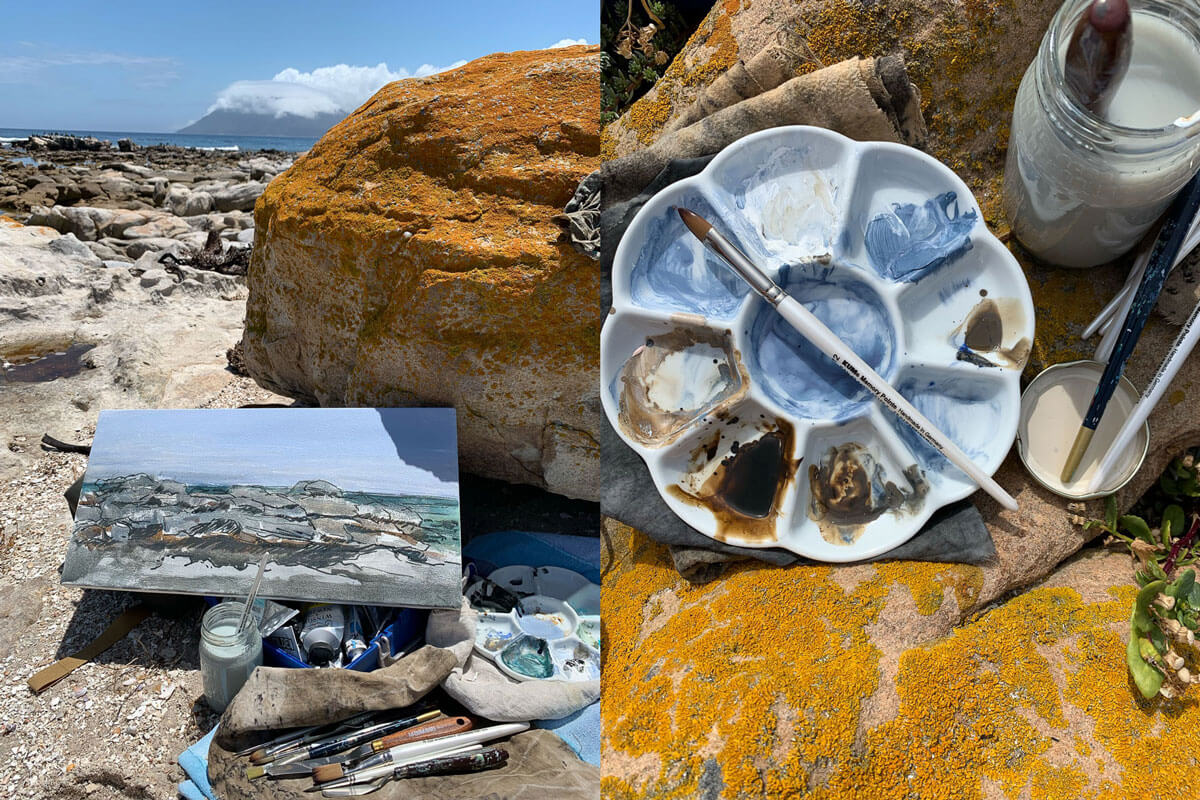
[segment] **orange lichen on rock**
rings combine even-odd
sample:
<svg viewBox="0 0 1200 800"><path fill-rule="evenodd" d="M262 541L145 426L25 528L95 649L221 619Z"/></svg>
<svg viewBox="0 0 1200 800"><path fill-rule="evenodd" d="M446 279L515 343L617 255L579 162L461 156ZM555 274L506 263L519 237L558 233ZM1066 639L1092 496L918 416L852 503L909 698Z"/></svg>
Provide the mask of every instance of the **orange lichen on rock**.
<svg viewBox="0 0 1200 800"><path fill-rule="evenodd" d="M925 616L933 615L942 607L946 589L950 589L954 595L959 613L965 614L974 608L983 586L983 573L979 566L912 561L892 561L877 564L875 568L879 579L887 583L900 583L908 588L919 613Z"/></svg>
<svg viewBox="0 0 1200 800"><path fill-rule="evenodd" d="M574 249L555 220L582 178L599 166L599 54L595 45L493 55L441 74L391 83L329 132L287 172L271 182L256 207L257 241L250 268L245 357L253 377L277 391L334 405L453 404L459 408L459 443L464 467L480 474L549 486L568 495L594 497L599 418L597 394L599 267Z"/></svg>
<svg viewBox="0 0 1200 800"><path fill-rule="evenodd" d="M1200 733L1200 711L1193 702L1142 701L1127 679L1123 646L1133 588L1113 589L1110 600L1087 603L1071 588L1037 588L1012 599L936 642L915 645L901 653L895 676L880 675L879 651L863 630L880 614L891 583L909 564L879 565L875 576L845 591L831 579L834 567L761 568L740 565L715 584L691 587L672 571L666 550L625 527L612 525L613 557L605 574L604 796L614 798L693 798L802 797L867 800L920 797L1068 800L1119 797L1192 797L1200 788L1200 757L1190 745ZM892 717L864 731L859 716L882 680L894 680L898 704Z"/></svg>

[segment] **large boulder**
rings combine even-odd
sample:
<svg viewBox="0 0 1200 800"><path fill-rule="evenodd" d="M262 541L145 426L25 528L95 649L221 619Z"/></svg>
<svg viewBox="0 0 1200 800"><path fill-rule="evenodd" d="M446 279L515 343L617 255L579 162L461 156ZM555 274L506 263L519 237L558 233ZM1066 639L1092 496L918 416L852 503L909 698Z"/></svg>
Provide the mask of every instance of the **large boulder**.
<svg viewBox="0 0 1200 800"><path fill-rule="evenodd" d="M543 486L574 497L598 496L598 265L577 253L553 219L570 199L579 181L598 166L599 55L596 47L579 47L493 55L440 75L391 83L326 135L289 170L271 182L257 204L244 349L248 370L266 388L329 405L449 404L457 407L461 465L470 472Z"/></svg>
<svg viewBox="0 0 1200 800"><path fill-rule="evenodd" d="M255 203L265 188L265 184L255 181L235 184L213 191L212 198L215 209L222 212L239 211L250 211L254 209Z"/></svg>

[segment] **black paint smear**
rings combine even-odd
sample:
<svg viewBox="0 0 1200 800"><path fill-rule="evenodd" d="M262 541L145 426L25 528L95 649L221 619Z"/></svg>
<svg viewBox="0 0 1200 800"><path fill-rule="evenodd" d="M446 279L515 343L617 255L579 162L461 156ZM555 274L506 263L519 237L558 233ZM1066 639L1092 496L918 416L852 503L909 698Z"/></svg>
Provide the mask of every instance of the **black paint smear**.
<svg viewBox="0 0 1200 800"><path fill-rule="evenodd" d="M715 495L721 498L730 510L743 516L758 519L765 518L772 510L777 487L785 472L786 467L782 434L778 431L773 431L753 441L740 446L733 454L722 462L720 479Z"/></svg>

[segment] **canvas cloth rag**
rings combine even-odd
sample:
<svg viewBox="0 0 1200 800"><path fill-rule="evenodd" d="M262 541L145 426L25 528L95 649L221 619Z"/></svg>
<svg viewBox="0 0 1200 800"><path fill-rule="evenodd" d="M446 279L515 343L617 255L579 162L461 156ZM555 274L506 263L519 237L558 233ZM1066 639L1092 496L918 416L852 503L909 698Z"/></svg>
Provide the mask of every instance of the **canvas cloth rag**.
<svg viewBox="0 0 1200 800"><path fill-rule="evenodd" d="M805 124L828 128L858 140L877 140L922 145L926 134L917 91L909 82L901 55L874 59L853 59L789 80L776 88L759 86L763 93L717 111L686 127L669 131L650 147L606 163L601 169L603 308L610 307L613 257L619 240L644 202L671 183L699 173L724 146L749 133L782 125ZM669 546L675 567L686 579L699 584L719 577L730 562L752 558L783 567L804 559L780 548L745 548L719 542L686 525L662 500L641 457L623 442L605 419L601 429L602 513L637 529ZM869 560L905 559L980 564L995 558L995 546L978 510L967 500L941 508L914 538L894 549Z"/></svg>
<svg viewBox="0 0 1200 800"><path fill-rule="evenodd" d="M409 707L438 686L458 663L452 652L428 645L387 667L368 673L347 670L258 668L224 713L209 751L209 776L214 794L223 800L312 800L311 779L249 781L244 774L249 760L233 755L238 749L270 738L284 728L322 724L345 719L363 711ZM480 773L391 781L371 796L384 800L492 800L539 800L550 797L566 800L594 800L599 782L599 768L581 761L559 737L549 731L529 730L498 744L510 754L505 766Z"/></svg>
<svg viewBox="0 0 1200 800"><path fill-rule="evenodd" d="M600 699L600 680L575 682L549 681L513 681L490 660L474 652L477 613L464 598L460 611L436 610L430 613L425 639L430 645L445 648L455 655L457 662L443 684L444 691L473 713L498 722L536 720L556 720L571 715Z"/></svg>

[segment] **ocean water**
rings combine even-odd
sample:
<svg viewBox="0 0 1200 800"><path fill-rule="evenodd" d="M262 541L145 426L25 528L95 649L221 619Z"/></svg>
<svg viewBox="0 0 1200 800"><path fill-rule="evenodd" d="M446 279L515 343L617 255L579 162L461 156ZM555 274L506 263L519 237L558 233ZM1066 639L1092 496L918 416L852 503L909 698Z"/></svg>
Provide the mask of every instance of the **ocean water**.
<svg viewBox="0 0 1200 800"><path fill-rule="evenodd" d="M317 139L302 137L276 137L158 133L116 131L61 130L0 128L0 145L5 146L12 140L23 140L32 135L47 133L64 133L82 137L91 136L112 142L115 151L118 139L128 138L141 147L161 144L192 148L246 151L271 149L292 152L302 152L310 149Z"/></svg>

